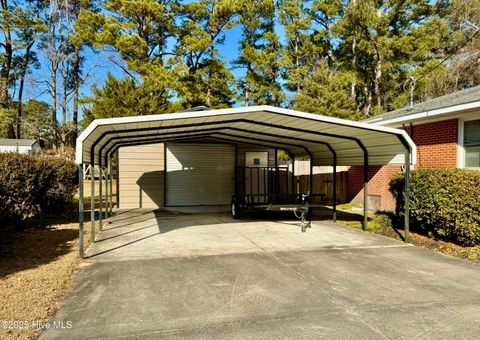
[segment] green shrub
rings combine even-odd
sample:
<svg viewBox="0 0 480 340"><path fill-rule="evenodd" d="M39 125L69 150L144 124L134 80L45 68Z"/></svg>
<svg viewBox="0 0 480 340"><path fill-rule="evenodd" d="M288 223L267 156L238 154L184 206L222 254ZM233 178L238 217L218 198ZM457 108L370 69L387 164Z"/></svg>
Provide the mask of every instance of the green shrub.
<svg viewBox="0 0 480 340"><path fill-rule="evenodd" d="M51 180L41 168L39 162L29 156L12 153L1 153L0 157L0 225L3 227L18 223L22 220L38 214L41 210L40 203L46 192L46 187L42 184Z"/></svg>
<svg viewBox="0 0 480 340"><path fill-rule="evenodd" d="M411 220L412 229L416 229L430 236L468 246L480 245L480 172L474 170L454 169L419 169L411 172L411 192L410 196ZM401 174L391 179L390 190L397 201L397 214L403 214L404 204L403 190L404 186L404 175Z"/></svg>
<svg viewBox="0 0 480 340"><path fill-rule="evenodd" d="M30 156L16 153L0 153L0 229L13 228L20 228L24 220L52 210L56 208L62 209L72 200L76 189L76 179L77 169L73 162L51 157L34 158Z"/></svg>
<svg viewBox="0 0 480 340"><path fill-rule="evenodd" d="M77 171L77 167L74 162L65 160L60 158L48 158L46 157L39 160L44 164L46 168L51 168L47 171L52 173L54 180L47 188L45 199L42 203L41 206L43 212L49 212L64 208L73 201L78 184L77 179L78 172Z"/></svg>

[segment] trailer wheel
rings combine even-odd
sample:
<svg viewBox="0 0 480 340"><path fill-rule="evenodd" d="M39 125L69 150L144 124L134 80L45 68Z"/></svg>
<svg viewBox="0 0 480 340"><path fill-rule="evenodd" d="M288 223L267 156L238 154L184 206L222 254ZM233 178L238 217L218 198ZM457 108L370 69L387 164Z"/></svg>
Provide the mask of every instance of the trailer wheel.
<svg viewBox="0 0 480 340"><path fill-rule="evenodd" d="M237 203L237 201L235 197L232 198L231 207L231 214L233 219L239 219L240 217L240 209Z"/></svg>

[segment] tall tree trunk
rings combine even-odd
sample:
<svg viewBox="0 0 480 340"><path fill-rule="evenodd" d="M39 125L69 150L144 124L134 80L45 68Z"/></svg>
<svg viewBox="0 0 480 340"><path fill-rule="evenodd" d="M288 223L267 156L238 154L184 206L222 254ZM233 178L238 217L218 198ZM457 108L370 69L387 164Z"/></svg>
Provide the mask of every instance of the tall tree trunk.
<svg viewBox="0 0 480 340"><path fill-rule="evenodd" d="M276 90L276 81L277 77L275 65L271 65L271 66L268 70L271 78L270 81L270 94L271 96L269 105L275 106L276 104L277 99Z"/></svg>
<svg viewBox="0 0 480 340"><path fill-rule="evenodd" d="M81 83L80 78L80 67L81 55L80 57L81 50L81 46L75 43L74 48L72 64L73 100L72 115L73 124L72 139L72 147L75 148L76 140L78 136L78 121L79 99L79 91ZM73 1L72 14L73 19L75 22L77 21L81 5L79 0Z"/></svg>
<svg viewBox="0 0 480 340"><path fill-rule="evenodd" d="M9 96L8 90L9 91L10 74L13 52L13 48L11 43L10 34L9 30L7 34L5 31L6 40L5 45L5 53L3 57L3 61L2 68L0 76L1 77L0 82L0 106L3 108L8 108Z"/></svg>
<svg viewBox="0 0 480 340"><path fill-rule="evenodd" d="M212 67L214 60L215 56L214 45L214 37L210 34L211 45L209 48L209 54L210 54L209 58L208 73L207 82L206 103L207 107L211 107L212 87L211 82L212 84L211 79L213 75Z"/></svg>
<svg viewBox="0 0 480 340"><path fill-rule="evenodd" d="M57 82L58 60L58 51L56 41L56 36L57 24L54 17L57 10L56 3L55 1L50 1L50 12L49 16L50 24L50 52L48 56L50 62L51 72L51 90L52 104L51 119L52 139L53 147L56 148L58 147L58 137L57 114Z"/></svg>
<svg viewBox="0 0 480 340"><path fill-rule="evenodd" d="M56 114L57 114L57 72L58 65L57 64L56 58L51 60L51 85L52 109L51 113L52 117L51 118L52 120L51 125L52 123L51 129L52 127L53 140L52 140L54 148L58 148L58 135L57 118Z"/></svg>
<svg viewBox="0 0 480 340"><path fill-rule="evenodd" d="M276 73L274 72L272 72L271 89L271 101L270 105L275 106L276 104L277 99L276 94L276 88L275 90L276 84Z"/></svg>
<svg viewBox="0 0 480 340"><path fill-rule="evenodd" d="M247 108L250 104L250 95L251 85L248 79L249 79L253 71L252 68L252 64L250 63L247 64L247 69L245 77L245 105Z"/></svg>
<svg viewBox="0 0 480 340"><path fill-rule="evenodd" d="M62 120L61 139L62 145L65 146L67 141L66 139L67 135L67 112L68 106L67 108L68 102L68 84L69 66L69 62L67 59L65 69L62 74L63 78L63 87L61 108L62 110Z"/></svg>
<svg viewBox="0 0 480 340"><path fill-rule="evenodd" d="M351 86L351 98L355 101L357 113L359 110L359 105L357 95L356 73L357 63L356 46L357 42L356 41L356 37L353 37L352 46L352 67L354 74Z"/></svg>
<svg viewBox="0 0 480 340"><path fill-rule="evenodd" d="M30 53L35 41L33 39L27 46L25 52L21 73L20 77L19 88L18 98L17 111L17 117L16 136L19 140L22 136L21 129L22 124L23 102L23 94L25 78L27 71L30 59Z"/></svg>
<svg viewBox="0 0 480 340"><path fill-rule="evenodd" d="M331 36L330 21L329 17L325 14L325 28L327 35L327 61L330 72L331 71L333 66L333 53L331 40Z"/></svg>
<svg viewBox="0 0 480 340"><path fill-rule="evenodd" d="M4 36L4 43L3 41L5 52L3 58L2 69L0 75L0 108L6 109L9 105L9 95L10 75L11 67L13 56L13 49L10 28L7 22L2 28ZM6 122L7 134L7 138L15 138L15 130L13 124L10 122ZM8 10L8 0L2 0L1 3L3 12Z"/></svg>
<svg viewBox="0 0 480 340"><path fill-rule="evenodd" d="M367 81L364 86L365 105L364 109L364 113L365 117L369 117L371 108L372 100L372 93L370 89L367 85Z"/></svg>
<svg viewBox="0 0 480 340"><path fill-rule="evenodd" d="M358 99L357 86L357 40L356 36L353 36L352 47L352 68L354 72L354 75L351 87L351 98L355 101L356 107L356 111L359 112L360 110L360 104ZM356 7L356 0L352 0L352 5Z"/></svg>
<svg viewBox="0 0 480 340"><path fill-rule="evenodd" d="M383 59L382 55L378 52L377 53L377 61L375 67L374 89L374 91L376 99L376 104L378 108L382 108L382 97L380 84L382 75L382 69Z"/></svg>
<svg viewBox="0 0 480 340"><path fill-rule="evenodd" d="M299 48L299 38L297 33L295 40L295 62L297 74L297 90L297 97L300 93L301 83L300 75L298 73L299 67L300 67Z"/></svg>
<svg viewBox="0 0 480 340"><path fill-rule="evenodd" d="M73 111L72 115L73 125L73 137L72 139L74 144L78 135L78 111L79 103L78 99L79 95L80 79L80 46L75 46L74 54L72 63L73 69L72 75L73 81L73 106L72 111ZM71 146L75 147L75 145Z"/></svg>

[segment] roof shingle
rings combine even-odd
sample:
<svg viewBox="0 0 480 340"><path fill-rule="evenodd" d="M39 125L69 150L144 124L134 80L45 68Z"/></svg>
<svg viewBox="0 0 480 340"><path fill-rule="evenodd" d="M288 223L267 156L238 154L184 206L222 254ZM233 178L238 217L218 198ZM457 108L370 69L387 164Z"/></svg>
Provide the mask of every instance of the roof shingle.
<svg viewBox="0 0 480 340"><path fill-rule="evenodd" d="M469 88L429 100L410 106L400 109L388 112L381 115L365 119L364 122L368 122L374 120L378 122L411 115L418 113L430 111L473 102L480 101L480 85L475 87Z"/></svg>
<svg viewBox="0 0 480 340"><path fill-rule="evenodd" d="M31 146L37 142L37 140L35 139L14 139L0 138L0 146L15 146L13 147L22 146Z"/></svg>

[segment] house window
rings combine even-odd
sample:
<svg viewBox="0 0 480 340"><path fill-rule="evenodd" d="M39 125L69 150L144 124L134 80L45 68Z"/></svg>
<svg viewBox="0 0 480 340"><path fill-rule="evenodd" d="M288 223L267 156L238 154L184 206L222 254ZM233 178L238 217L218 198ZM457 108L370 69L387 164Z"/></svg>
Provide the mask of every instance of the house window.
<svg viewBox="0 0 480 340"><path fill-rule="evenodd" d="M480 120L475 120L473 121L466 121L464 124L464 138L465 160L465 167L470 168L480 168Z"/></svg>

